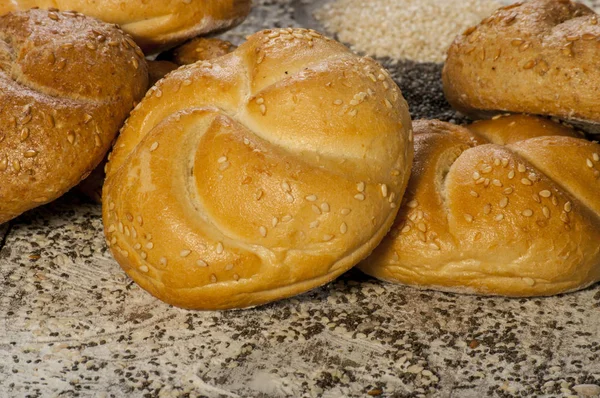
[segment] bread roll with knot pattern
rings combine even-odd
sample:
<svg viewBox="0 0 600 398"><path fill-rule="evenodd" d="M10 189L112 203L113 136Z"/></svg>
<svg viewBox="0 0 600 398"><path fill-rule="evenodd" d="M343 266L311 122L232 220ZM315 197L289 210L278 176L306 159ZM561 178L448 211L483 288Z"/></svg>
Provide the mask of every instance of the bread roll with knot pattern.
<svg viewBox="0 0 600 398"><path fill-rule="evenodd" d="M526 113L553 116L576 123L590 132L600 132L600 110L597 99L600 88L600 72L597 67L600 35L597 13L582 4L566 0L531 0L501 8L478 25L467 30L455 40L449 50L443 73L444 88L448 101L458 110L467 115L477 118L487 118L499 112Z"/></svg>
<svg viewBox="0 0 600 398"><path fill-rule="evenodd" d="M110 156L103 196L103 215L107 241L117 261L138 284L162 300L178 306L196 309L221 309L254 306L297 294L331 281L370 253L391 227L406 184L412 159L411 123L407 105L395 83L381 66L371 59L358 57L340 44L308 29L267 30L253 35L234 52L209 62L200 62L177 69L155 85L131 115Z"/></svg>
<svg viewBox="0 0 600 398"><path fill-rule="evenodd" d="M119 129L136 102L140 100L146 91L148 82L147 67L142 53L131 38L115 27L77 13L66 13L33 10L8 14L0 17L0 223L8 221L27 210L56 199L88 175L101 160L109 149Z"/></svg>
<svg viewBox="0 0 600 398"><path fill-rule="evenodd" d="M34 7L39 7L44 9L55 8L63 11L74 10L110 23L118 24L126 32L131 35L145 52L152 53L168 48L194 37L216 31L228 29L242 22L251 10L251 0L93 0L4 0L0 5L0 15L17 10L27 10Z"/></svg>
<svg viewBox="0 0 600 398"><path fill-rule="evenodd" d="M600 145L578 137L574 130L547 120L526 116L511 116L472 124L469 129L437 121L415 121L415 164L403 205L390 234L360 267L363 271L380 279L433 289L491 295L522 296L550 295L583 288L600 280Z"/></svg>

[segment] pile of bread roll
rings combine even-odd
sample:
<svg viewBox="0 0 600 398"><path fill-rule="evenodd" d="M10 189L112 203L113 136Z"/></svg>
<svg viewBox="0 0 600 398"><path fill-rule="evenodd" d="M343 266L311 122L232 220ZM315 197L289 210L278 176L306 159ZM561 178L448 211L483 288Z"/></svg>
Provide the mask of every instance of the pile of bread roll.
<svg viewBox="0 0 600 398"><path fill-rule="evenodd" d="M299 294L329 282L354 266L380 279L426 288L491 295L522 296L549 295L583 288L600 280L600 145L561 120L593 133L600 119L595 100L600 74L592 64L600 51L597 15L584 6L564 0L535 0L501 9L457 38L450 50L442 79L448 100L456 109L474 118L490 118L464 127L438 121L410 121L408 105L388 72L372 59L356 55L337 42L308 29L272 29L253 34L239 48L217 39L196 36L236 25L249 13L249 0L179 2L175 8L153 0L99 8L90 2L29 0L0 5L0 193L0 223L56 198L87 177L111 148L101 195L106 241L118 263L140 286L165 302L185 308L210 310L251 307ZM99 169L89 187L104 179ZM165 50L153 62L144 57Z"/></svg>

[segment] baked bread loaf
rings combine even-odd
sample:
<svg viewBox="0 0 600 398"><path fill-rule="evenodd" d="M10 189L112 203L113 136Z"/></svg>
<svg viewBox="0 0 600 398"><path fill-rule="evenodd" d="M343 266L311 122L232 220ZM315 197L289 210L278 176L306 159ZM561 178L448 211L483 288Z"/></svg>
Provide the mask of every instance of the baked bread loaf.
<svg viewBox="0 0 600 398"><path fill-rule="evenodd" d="M163 61L148 61L149 75L150 85L154 85L157 81L161 79L169 73L180 66L172 62L161 60Z"/></svg>
<svg viewBox="0 0 600 398"><path fill-rule="evenodd" d="M110 23L119 24L124 31L131 35L139 46L148 54L154 53L181 43L190 38L216 31L225 30L242 22L249 13L251 5L251 0L107 0L98 1L78 0L12 0L0 2L0 15L17 10L27 10L33 7L48 8L56 8L64 11L74 10Z"/></svg>
<svg viewBox="0 0 600 398"><path fill-rule="evenodd" d="M180 46L159 55L158 59L161 60L169 61L178 65L186 65L194 63L198 61L207 61L227 54L235 50L236 46L229 42L215 38L209 38L197 37Z"/></svg>
<svg viewBox="0 0 600 398"><path fill-rule="evenodd" d="M599 50L600 28L597 15L587 7L575 2L560 0L531 0L502 8L476 26L467 30L457 38L450 48L443 72L443 83L446 96L451 105L461 112L474 118L487 118L499 112L525 113L554 116L578 125L590 132L600 132L600 109L597 98L600 91L600 71L597 67Z"/></svg>
<svg viewBox="0 0 600 398"><path fill-rule="evenodd" d="M360 267L365 272L383 280L432 289L489 295L522 296L551 295L583 288L600 280L600 145L580 138L574 130L547 120L524 116L510 116L494 120L475 123L469 129L437 121L415 121L415 164L403 204L391 232L374 252Z"/></svg>
<svg viewBox="0 0 600 398"><path fill-rule="evenodd" d="M147 88L147 68L142 52L129 37L116 27L79 14L32 10L27 12L10 13L0 17L0 223L6 222L27 210L56 199L87 176L101 160L109 149L118 131L135 102L142 98Z"/></svg>
<svg viewBox="0 0 600 398"><path fill-rule="evenodd" d="M139 285L157 297L176 306L204 310L248 307L295 295L331 281L368 255L386 234L394 221L412 163L411 123L407 106L397 86L382 67L371 59L358 57L340 44L308 29L266 30L252 36L233 53L212 60L181 67L156 84L130 116L110 156L103 194L103 217L107 241L116 260Z"/></svg>

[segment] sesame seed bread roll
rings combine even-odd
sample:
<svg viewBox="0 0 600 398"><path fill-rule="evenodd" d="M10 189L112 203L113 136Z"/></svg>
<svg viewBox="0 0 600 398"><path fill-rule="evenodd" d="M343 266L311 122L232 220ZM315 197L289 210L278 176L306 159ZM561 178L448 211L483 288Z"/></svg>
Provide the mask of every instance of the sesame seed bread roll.
<svg viewBox="0 0 600 398"><path fill-rule="evenodd" d="M597 14L582 4L565 0L531 0L502 8L476 26L468 29L454 41L449 50L443 73L443 83L446 96L451 105L462 113L474 118L486 118L499 112L525 113L558 117L593 133L600 133L600 109L597 98L600 91L600 71L597 67L598 62L600 31Z"/></svg>
<svg viewBox="0 0 600 398"><path fill-rule="evenodd" d="M103 217L107 241L116 260L139 285L167 303L186 308L207 310L250 307L302 293L333 280L369 254L390 229L407 182L413 154L411 120L401 92L385 70L372 59L359 57L337 42L305 29L267 30L253 35L232 54L179 68L157 83L132 113L110 156L103 194Z"/></svg>
<svg viewBox="0 0 600 398"><path fill-rule="evenodd" d="M0 15L0 223L5 222L32 208L56 199L86 177L103 158L135 102L142 98L147 88L148 79L146 62L141 51L130 38L117 28L81 14L32 10Z"/></svg>
<svg viewBox="0 0 600 398"><path fill-rule="evenodd" d="M104 0L15 0L7 1L3 0L0 4L0 15L17 10L27 10L34 7L46 9L55 8L63 11L74 10L110 23L118 24L126 33L130 34L142 49L149 54L168 48L183 42L188 39L201 35L230 28L242 22L251 10L251 0Z"/></svg>
<svg viewBox="0 0 600 398"><path fill-rule="evenodd" d="M438 121L415 121L415 163L404 201L392 230L379 247L359 266L363 271L382 280L438 290L488 295L519 296L544 296L582 289L600 280L600 145L578 137L575 130L547 120L529 116L508 116L494 120L479 122L465 128Z"/></svg>

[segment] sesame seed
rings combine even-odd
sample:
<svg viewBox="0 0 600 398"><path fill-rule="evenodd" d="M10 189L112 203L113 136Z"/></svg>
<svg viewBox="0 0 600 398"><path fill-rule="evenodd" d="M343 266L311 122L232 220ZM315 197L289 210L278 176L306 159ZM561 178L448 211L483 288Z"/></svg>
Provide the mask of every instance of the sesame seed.
<svg viewBox="0 0 600 398"><path fill-rule="evenodd" d="M365 195L361 193L354 195L354 198L360 201L364 201L365 199Z"/></svg>
<svg viewBox="0 0 600 398"><path fill-rule="evenodd" d="M141 258L144 260L147 258L147 253L143 251L140 253Z"/></svg>
<svg viewBox="0 0 600 398"><path fill-rule="evenodd" d="M136 243L134 246L135 251L136 250L140 250L142 246L140 243Z"/></svg>
<svg viewBox="0 0 600 398"><path fill-rule="evenodd" d="M119 222L118 225L118 229L120 233L123 233L124 229L123 223L121 222Z"/></svg>
<svg viewBox="0 0 600 398"><path fill-rule="evenodd" d="M312 229L317 228L320 224L321 223L317 220L315 221L314 221L309 224L309 228Z"/></svg>
<svg viewBox="0 0 600 398"><path fill-rule="evenodd" d="M495 216L495 220L498 221L502 221L504 219L504 215L502 214L498 214Z"/></svg>
<svg viewBox="0 0 600 398"><path fill-rule="evenodd" d="M534 193L532 196L533 200L538 203L541 203L541 199L539 195Z"/></svg>
<svg viewBox="0 0 600 398"><path fill-rule="evenodd" d="M473 222L474 218L472 215L468 214L464 214L464 217L466 221L470 223Z"/></svg>
<svg viewBox="0 0 600 398"><path fill-rule="evenodd" d="M277 217L273 217L272 222L272 226L273 228L277 226L279 222L278 218Z"/></svg>
<svg viewBox="0 0 600 398"><path fill-rule="evenodd" d="M160 264L164 266L168 265L167 264L167 259L165 257L161 257L159 261Z"/></svg>
<svg viewBox="0 0 600 398"><path fill-rule="evenodd" d="M381 193L384 198L387 197L388 193L388 188L386 184L382 184L381 187Z"/></svg>
<svg viewBox="0 0 600 398"><path fill-rule="evenodd" d="M211 274L210 279L210 280L212 283L216 283L217 282L217 278L215 274Z"/></svg>
<svg viewBox="0 0 600 398"><path fill-rule="evenodd" d="M363 182L359 182L357 185L357 190L360 192L364 192L365 190L365 183Z"/></svg>
<svg viewBox="0 0 600 398"><path fill-rule="evenodd" d="M599 162L600 160L600 155L598 153L594 153L593 155L593 159L595 162Z"/></svg>
<svg viewBox="0 0 600 398"><path fill-rule="evenodd" d="M110 242L112 245L116 244L117 240L117 238L113 236Z"/></svg>
<svg viewBox="0 0 600 398"><path fill-rule="evenodd" d="M566 202L564 206L564 210L566 213L570 213L572 210L572 203L569 201L570 202Z"/></svg>
<svg viewBox="0 0 600 398"><path fill-rule="evenodd" d="M196 265L200 267L208 267L208 263L201 259L199 259L196 261Z"/></svg>
<svg viewBox="0 0 600 398"><path fill-rule="evenodd" d="M351 210L352 209L344 208L340 210L340 212L342 215L346 215L350 214Z"/></svg>
<svg viewBox="0 0 600 398"><path fill-rule="evenodd" d="M408 225L407 225L403 227L401 231L401 233L408 233L411 229L412 228Z"/></svg>
<svg viewBox="0 0 600 398"><path fill-rule="evenodd" d="M532 184L531 180L527 179L528 178L524 178L520 180L523 185L531 186Z"/></svg>
<svg viewBox="0 0 600 398"><path fill-rule="evenodd" d="M498 187L502 187L503 185L498 179L494 179L492 182L493 185Z"/></svg>
<svg viewBox="0 0 600 398"><path fill-rule="evenodd" d="M237 281L241 278L240 277L238 274L234 274L233 277L234 280Z"/></svg>
<svg viewBox="0 0 600 398"><path fill-rule="evenodd" d="M148 242L146 245L146 248L149 249L153 249L154 245L152 242Z"/></svg>
<svg viewBox="0 0 600 398"><path fill-rule="evenodd" d="M305 197L306 200L310 202L314 202L319 198L315 195L309 195Z"/></svg>
<svg viewBox="0 0 600 398"><path fill-rule="evenodd" d="M266 237L267 235L267 231L266 227L262 226L259 227L259 232L262 237Z"/></svg>
<svg viewBox="0 0 600 398"><path fill-rule="evenodd" d="M548 198L553 194L548 190L543 190L539 192L539 195L544 198Z"/></svg>
<svg viewBox="0 0 600 398"><path fill-rule="evenodd" d="M108 232L111 233L115 232L116 230L116 228L114 224L111 224L108 229Z"/></svg>
<svg viewBox="0 0 600 398"><path fill-rule="evenodd" d="M473 180L479 180L481 178L481 174L478 172L476 171L472 173Z"/></svg>
<svg viewBox="0 0 600 398"><path fill-rule="evenodd" d="M180 252L180 256L182 257L186 257L190 255L191 253L191 251L186 249Z"/></svg>
<svg viewBox="0 0 600 398"><path fill-rule="evenodd" d="M224 249L222 242L218 242L216 247L216 251L218 255L219 254L223 253Z"/></svg>
<svg viewBox="0 0 600 398"><path fill-rule="evenodd" d="M587 159L586 158L586 163L589 168L593 168L594 166L594 165L592 161L593 160Z"/></svg>
<svg viewBox="0 0 600 398"><path fill-rule="evenodd" d="M143 226L143 219L141 215L138 215L137 217L137 221L140 226Z"/></svg>
<svg viewBox="0 0 600 398"><path fill-rule="evenodd" d="M138 268L141 272L147 273L148 271L149 273L149 269L148 266L144 265L143 265Z"/></svg>
<svg viewBox="0 0 600 398"><path fill-rule="evenodd" d="M481 170L481 171L483 174L487 174L491 172L493 170L492 166L485 164L484 164Z"/></svg>
<svg viewBox="0 0 600 398"><path fill-rule="evenodd" d="M416 200L411 200L411 201L407 203L407 207L408 207L412 209L416 208L418 205L418 201Z"/></svg>
<svg viewBox="0 0 600 398"><path fill-rule="evenodd" d="M508 173L508 179L511 180L515 177L515 172L516 171L512 170Z"/></svg>
<svg viewBox="0 0 600 398"><path fill-rule="evenodd" d="M342 234L346 234L346 233L348 229L347 224L345 222L340 225L340 231Z"/></svg>
<svg viewBox="0 0 600 398"><path fill-rule="evenodd" d="M228 264L227 266L226 264L225 270L228 271L232 270L234 267L234 265L232 264Z"/></svg>
<svg viewBox="0 0 600 398"><path fill-rule="evenodd" d="M419 230L419 231L423 232L427 232L427 227L425 223L421 222L417 225L417 227Z"/></svg>
<svg viewBox="0 0 600 398"><path fill-rule="evenodd" d="M288 182L284 181L281 185L283 190L286 192L290 192L291 190L291 188Z"/></svg>
<svg viewBox="0 0 600 398"><path fill-rule="evenodd" d="M514 191L515 190L511 187L510 187L503 189L503 193L506 195L509 195L513 193Z"/></svg>
<svg viewBox="0 0 600 398"><path fill-rule="evenodd" d="M330 211L330 207L328 203L327 202L323 202L321 205L321 210L325 213L331 212Z"/></svg>
<svg viewBox="0 0 600 398"><path fill-rule="evenodd" d="M563 221L565 223L569 223L569 218L567 213L566 212L562 212L560 217L561 221Z"/></svg>
<svg viewBox="0 0 600 398"><path fill-rule="evenodd" d="M433 242L429 244L429 247L434 250L441 250L440 246L437 243Z"/></svg>
<svg viewBox="0 0 600 398"><path fill-rule="evenodd" d="M509 199L506 197L505 197L500 200L499 205L500 208L506 208L509 202Z"/></svg>
<svg viewBox="0 0 600 398"><path fill-rule="evenodd" d="M27 158L32 158L37 156L38 152L35 150L28 150L24 153L24 157Z"/></svg>
<svg viewBox="0 0 600 398"><path fill-rule="evenodd" d="M487 215L491 213L492 208L491 204L486 204L483 210L485 212L483 213Z"/></svg>
<svg viewBox="0 0 600 398"><path fill-rule="evenodd" d="M21 170L21 166L20 161L16 160L15 159L12 163L13 168L15 172L19 172Z"/></svg>
<svg viewBox="0 0 600 398"><path fill-rule="evenodd" d="M500 159L497 159L497 157L494 161L494 165L496 166L500 166L501 164Z"/></svg>
<svg viewBox="0 0 600 398"><path fill-rule="evenodd" d="M158 148L159 144L158 142L154 142L150 147L150 152L152 152Z"/></svg>
<svg viewBox="0 0 600 398"><path fill-rule="evenodd" d="M503 158L501 161L502 168L503 167L507 167L509 163L509 160L507 158Z"/></svg>
<svg viewBox="0 0 600 398"><path fill-rule="evenodd" d="M471 196L477 198L479 197L479 194L476 192L471 190L470 193Z"/></svg>
<svg viewBox="0 0 600 398"><path fill-rule="evenodd" d="M522 278L523 282L530 286L534 286L536 282L535 281L534 279L526 277L527 278Z"/></svg>
<svg viewBox="0 0 600 398"><path fill-rule="evenodd" d="M542 209L542 212L544 216L548 219L549 219L551 215L550 211L548 207L544 206Z"/></svg>
<svg viewBox="0 0 600 398"><path fill-rule="evenodd" d="M282 222L288 222L292 220L294 218L290 215L286 215L282 217Z"/></svg>
<svg viewBox="0 0 600 398"><path fill-rule="evenodd" d="M530 217L533 216L534 213L533 212L531 209L527 209L522 212L522 215L526 217Z"/></svg>
<svg viewBox="0 0 600 398"><path fill-rule="evenodd" d="M266 106L265 104L261 104L259 107L261 114L264 115L266 114Z"/></svg>
<svg viewBox="0 0 600 398"><path fill-rule="evenodd" d="M227 162L227 157L225 156L220 156L222 157L218 158L217 162L219 163L223 163Z"/></svg>
<svg viewBox="0 0 600 398"><path fill-rule="evenodd" d="M523 164L519 164L518 167L518 171L522 173L526 172L526 168Z"/></svg>
<svg viewBox="0 0 600 398"><path fill-rule="evenodd" d="M330 241L332 240L334 236L329 234L327 234L323 236L323 241L326 242Z"/></svg>
<svg viewBox="0 0 600 398"><path fill-rule="evenodd" d="M259 105L264 104L264 98L257 98L256 101L257 104Z"/></svg>

